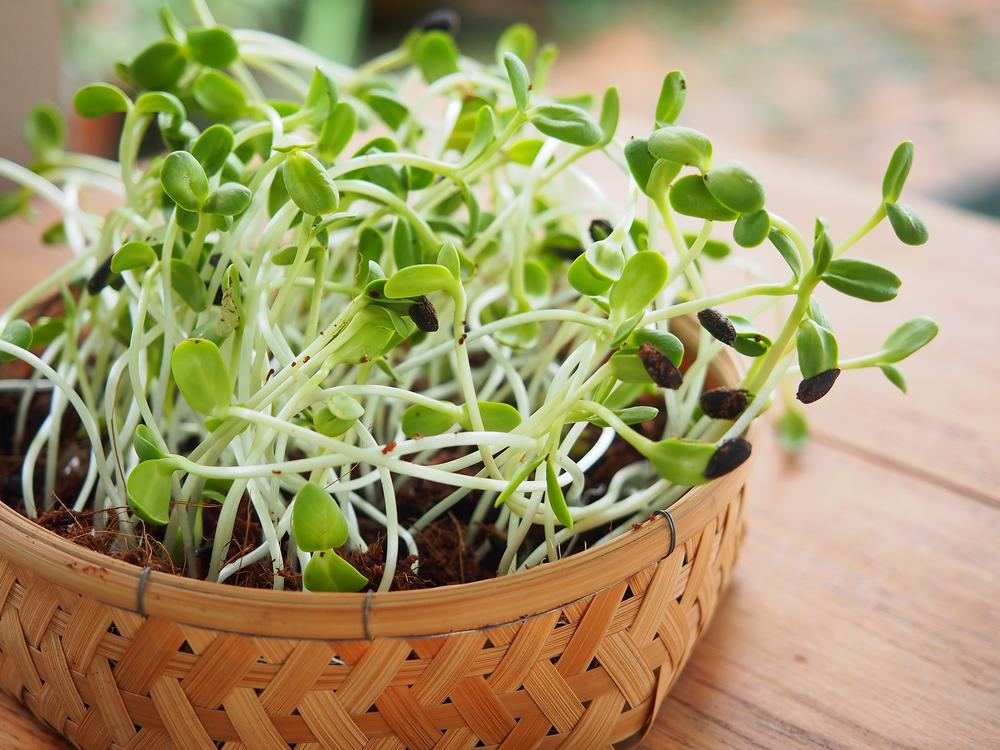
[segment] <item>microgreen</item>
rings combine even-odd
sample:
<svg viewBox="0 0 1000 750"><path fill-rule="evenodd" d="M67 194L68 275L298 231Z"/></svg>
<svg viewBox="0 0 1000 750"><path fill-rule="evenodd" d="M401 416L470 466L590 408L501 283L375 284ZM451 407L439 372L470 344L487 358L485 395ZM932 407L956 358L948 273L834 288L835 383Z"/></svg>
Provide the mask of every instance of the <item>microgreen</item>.
<svg viewBox="0 0 1000 750"><path fill-rule="evenodd" d="M171 500L171 483L174 466L170 459L163 458L143 461L133 468L128 477L127 486L127 494L128 504L140 519L154 525L165 525L169 519Z"/></svg>
<svg viewBox="0 0 1000 750"><path fill-rule="evenodd" d="M929 235L925 225L920 217L913 209L906 205L897 203L887 202L885 206L893 231L900 240L908 245L921 245L927 242Z"/></svg>
<svg viewBox="0 0 1000 750"><path fill-rule="evenodd" d="M60 111L51 102L42 102L32 108L26 118L23 129L25 139L33 155L39 159L43 159L48 153L61 149L65 142L65 125Z"/></svg>
<svg viewBox="0 0 1000 750"><path fill-rule="evenodd" d="M712 158L712 144L708 137L700 131L687 127L670 125L654 131L648 140L648 151L656 158L694 167L703 173L708 172Z"/></svg>
<svg viewBox="0 0 1000 750"><path fill-rule="evenodd" d="M178 344L171 355L171 371L181 393L195 411L207 415L229 403L230 395L230 385L225 363L217 346L209 340L192 338Z"/></svg>
<svg viewBox="0 0 1000 750"><path fill-rule="evenodd" d="M134 521L167 526L176 559L194 559L208 518L203 503L221 503L208 578L223 581L257 560L269 560L276 588L292 568L311 591L357 591L370 583L349 561L381 536L386 562L373 588L387 590L404 552L419 572L422 551L414 533L464 507L469 541L489 527L503 530L501 574L557 559L597 528L604 541L748 460L747 426L780 394L787 407L776 423L781 444L798 451L809 437L802 404L815 402L855 369L877 368L901 391L907 384L898 364L936 337L934 321L919 317L896 328L876 352L857 355L837 336L818 298L844 293L852 304L889 301L901 290L895 273L858 256L861 239L885 218L904 244L923 244L928 233L917 212L900 201L915 151L908 141L895 150L872 202L873 217L843 239L823 220L805 234L774 212L761 181L743 163L716 151L708 134L680 123L690 89L681 71L669 72L648 108L649 132L618 133L619 91L557 99L545 87L556 51L521 23L504 32L489 64L460 54L453 12L428 15L396 49L356 70L328 62L290 42L204 22L187 30L165 11L166 35L118 67L124 88L99 82L77 91L73 107L86 118L123 114L118 162L66 153L63 119L49 103L33 108L23 128L35 162L31 171L0 159L0 174L17 185L0 200L0 217L26 212L31 195L51 202L60 214L44 239L68 245L74 259L0 315L0 358L25 360L67 398L51 398L24 476L46 475L31 463L60 445L61 416L72 407L91 440L93 476L72 501L75 509L129 506L118 518L123 538L135 532ZM781 256L788 269L773 282L719 289L711 268L730 264L745 271L761 253ZM618 438L644 456L606 487L588 487L586 477ZM260 548L240 551L233 537L233 512L245 494L263 534ZM452 494L429 509L405 507L396 492L415 482L448 486ZM24 487L28 514L52 506L55 489L51 475ZM719 384L709 371L723 347L746 371L740 382ZM588 154L625 173L627 190L608 195L609 180L592 173ZM27 320L48 290L62 290L63 310L51 317ZM80 194L111 186L121 203L99 213ZM704 332L683 343L674 330L678 317L695 315ZM155 121L163 152L139 159L139 146ZM22 411L37 385L23 380Z"/></svg>
<svg viewBox="0 0 1000 750"><path fill-rule="evenodd" d="M109 84L92 84L79 89L74 97L74 108L81 115L87 118L92 119L108 114L119 112L126 112L131 106L131 102L125 94L118 88Z"/></svg>
<svg viewBox="0 0 1000 750"><path fill-rule="evenodd" d="M686 91L687 85L683 73L675 70L667 74L664 78L656 105L655 114L655 119L658 127L674 123L680 115L686 100Z"/></svg>
<svg viewBox="0 0 1000 750"><path fill-rule="evenodd" d="M165 193L179 206L188 212L198 212L208 197L209 191L208 178L204 169L194 155L186 151L175 151L168 155L161 168L161 182Z"/></svg>
<svg viewBox="0 0 1000 750"><path fill-rule="evenodd" d="M765 202L765 194L762 186L744 165L738 162L733 161L713 167L704 177L706 187L711 195L728 208L741 214L751 214L762 210Z"/></svg>
<svg viewBox="0 0 1000 750"><path fill-rule="evenodd" d="M349 531L347 521L334 498L315 484L307 483L295 496L292 514L291 528L297 545L302 551L313 552L323 551L342 546L347 540Z"/></svg>
<svg viewBox="0 0 1000 750"><path fill-rule="evenodd" d="M239 52L237 44L228 30L221 27L211 27L200 29L192 29L186 33L187 46L193 58L204 65L219 68L224 68L232 64L238 58Z"/></svg>
<svg viewBox="0 0 1000 750"><path fill-rule="evenodd" d="M690 174L676 180L669 192L670 202L674 210L683 215L714 221L735 221L739 216L738 212L726 206L715 197L709 189L704 178L699 175Z"/></svg>

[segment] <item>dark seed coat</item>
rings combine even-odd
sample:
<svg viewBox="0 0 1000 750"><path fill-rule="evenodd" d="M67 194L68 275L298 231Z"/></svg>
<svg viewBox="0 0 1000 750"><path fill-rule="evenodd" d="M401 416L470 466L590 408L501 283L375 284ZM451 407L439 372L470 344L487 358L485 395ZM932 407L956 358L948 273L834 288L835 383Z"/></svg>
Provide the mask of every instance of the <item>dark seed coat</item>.
<svg viewBox="0 0 1000 750"><path fill-rule="evenodd" d="M731 321L723 314L714 308L710 308L698 312L697 316L700 323L714 338L730 346L736 341L737 336L735 328Z"/></svg>
<svg viewBox="0 0 1000 750"><path fill-rule="evenodd" d="M107 284L111 274L111 265L114 254L111 254L98 266L86 284L87 291L92 295L98 294Z"/></svg>
<svg viewBox="0 0 1000 750"><path fill-rule="evenodd" d="M609 221L605 219L594 219L589 226L589 233L592 240L596 242L606 238L613 232L613 227Z"/></svg>
<svg viewBox="0 0 1000 750"><path fill-rule="evenodd" d="M417 28L423 31L443 31L453 36L457 34L459 30L461 20L459 14L454 10L450 8L440 8L431 11L422 17L417 24Z"/></svg>
<svg viewBox="0 0 1000 750"><path fill-rule="evenodd" d="M574 260L584 253L584 248L579 245L570 246L553 243L544 244L544 249L562 259L570 261Z"/></svg>
<svg viewBox="0 0 1000 750"><path fill-rule="evenodd" d="M703 411L709 418L731 420L735 419L746 409L749 399L748 391L741 389L735 389L720 387L703 392L700 398L700 404Z"/></svg>
<svg viewBox="0 0 1000 750"><path fill-rule="evenodd" d="M743 438L736 437L722 442L709 460L704 473L706 478L713 479L729 473L747 460L751 454L752 448L751 444Z"/></svg>
<svg viewBox="0 0 1000 750"><path fill-rule="evenodd" d="M659 386L673 390L679 389L684 379L681 373L671 360L658 349L647 341L640 346L638 355L651 379Z"/></svg>
<svg viewBox="0 0 1000 750"><path fill-rule="evenodd" d="M841 371L839 368L834 368L805 379L800 382L796 396L799 401L805 404L809 404L818 400L824 396L831 390Z"/></svg>
<svg viewBox="0 0 1000 750"><path fill-rule="evenodd" d="M438 330L439 324L435 309L429 300L425 297L421 297L419 300L411 305L408 310L408 315L419 329L426 332L434 332Z"/></svg>

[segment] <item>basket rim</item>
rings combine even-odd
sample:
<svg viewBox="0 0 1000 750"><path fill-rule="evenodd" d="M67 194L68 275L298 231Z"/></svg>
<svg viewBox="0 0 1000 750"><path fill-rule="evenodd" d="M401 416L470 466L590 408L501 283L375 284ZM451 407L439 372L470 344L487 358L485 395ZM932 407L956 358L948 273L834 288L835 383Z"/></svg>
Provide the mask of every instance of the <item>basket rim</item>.
<svg viewBox="0 0 1000 750"><path fill-rule="evenodd" d="M43 527L0 502L0 593L5 593L12 581L4 557L41 579L113 607L197 627L252 636L325 640L367 640L378 637L413 638L487 629L542 615L621 583L640 570L667 557L671 537L667 520L658 516L604 544L508 576L418 590L369 593L335 593L280 591L248 588L150 571L75 544ZM669 508L676 530L675 549L693 538L741 492L753 462L753 456L733 472L690 490ZM733 382L740 372L727 351L711 367L723 382ZM747 435L752 440L758 429L752 423Z"/></svg>
<svg viewBox="0 0 1000 750"><path fill-rule="evenodd" d="M0 584L4 584L4 556L43 580L114 607L138 613L140 591L144 602L141 614L169 619L186 625L254 636L331 640L367 640L378 637L422 637L493 628L545 614L619 584L640 570L667 557L671 534L665 517L657 516L607 543L508 576L418 590L366 593L328 593L254 589L161 573L144 575L141 567L74 544L0 502ZM730 474L689 491L669 509L676 525L676 549L699 534L710 520L719 515L744 483L753 460L749 460Z"/></svg>

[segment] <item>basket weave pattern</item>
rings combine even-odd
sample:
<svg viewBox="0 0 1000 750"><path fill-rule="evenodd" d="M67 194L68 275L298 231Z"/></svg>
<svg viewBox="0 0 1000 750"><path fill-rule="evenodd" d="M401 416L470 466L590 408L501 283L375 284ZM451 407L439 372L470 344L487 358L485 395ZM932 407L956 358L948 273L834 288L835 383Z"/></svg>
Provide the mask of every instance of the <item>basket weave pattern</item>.
<svg viewBox="0 0 1000 750"><path fill-rule="evenodd" d="M741 482L701 530L680 541L674 552L643 567L619 582L550 611L504 625L437 636L364 640L298 640L251 636L183 624L161 616L142 616L50 582L0 552L0 686L46 723L85 750L157 748L339 749L546 748L601 748L641 732L652 720L658 704L675 680L712 615L735 558L742 528L743 486Z"/></svg>

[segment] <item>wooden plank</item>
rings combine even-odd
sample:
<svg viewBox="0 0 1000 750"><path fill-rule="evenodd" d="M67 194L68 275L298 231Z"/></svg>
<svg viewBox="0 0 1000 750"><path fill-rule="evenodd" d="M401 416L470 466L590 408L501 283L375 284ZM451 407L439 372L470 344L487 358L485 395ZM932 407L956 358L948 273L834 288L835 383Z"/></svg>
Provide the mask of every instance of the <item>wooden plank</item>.
<svg viewBox="0 0 1000 750"><path fill-rule="evenodd" d="M666 699L659 718L644 747L803 748L807 747L924 748L977 748L994 746L1000 737L1000 582L996 572L996 539L1000 537L1000 510L819 444L792 467L783 463L768 440L761 447L756 482L750 487L748 533L729 593L681 679Z"/></svg>

